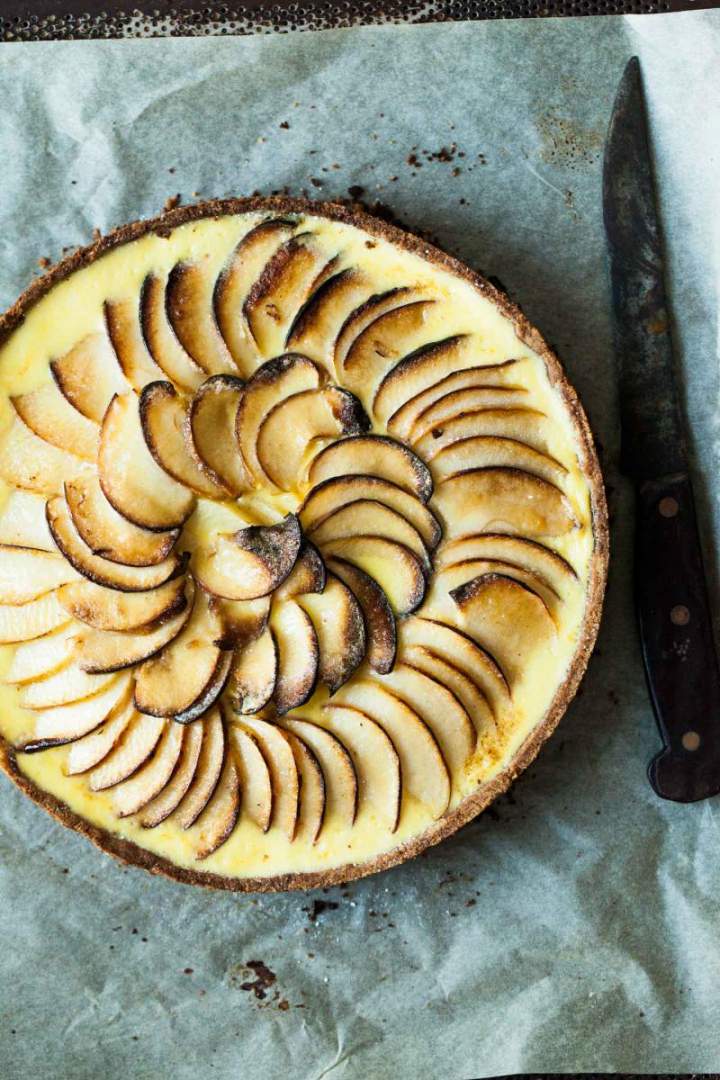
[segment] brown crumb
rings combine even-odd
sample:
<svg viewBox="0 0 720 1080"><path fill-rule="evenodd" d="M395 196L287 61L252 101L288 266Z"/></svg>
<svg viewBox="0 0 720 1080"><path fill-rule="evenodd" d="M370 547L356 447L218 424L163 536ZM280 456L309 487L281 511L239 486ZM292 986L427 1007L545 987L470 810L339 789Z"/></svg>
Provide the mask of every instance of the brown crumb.
<svg viewBox="0 0 720 1080"><path fill-rule="evenodd" d="M38 259L37 262L38 266L44 269L48 268L51 264L51 260L48 257L44 256Z"/></svg>
<svg viewBox="0 0 720 1080"><path fill-rule="evenodd" d="M280 129L288 130L290 127L289 123L286 121L284 121L279 124Z"/></svg>
<svg viewBox="0 0 720 1080"><path fill-rule="evenodd" d="M352 185L348 188L348 192L351 198L357 200L361 199L365 192L365 188L359 185Z"/></svg>
<svg viewBox="0 0 720 1080"><path fill-rule="evenodd" d="M240 989L254 993L256 999L263 1000L266 998L268 989L276 982L277 975L261 960L251 960L246 963L245 967L254 973L256 977L255 981L247 981L241 984Z"/></svg>
<svg viewBox="0 0 720 1080"><path fill-rule="evenodd" d="M321 179L314 177L310 177L310 181L313 186L317 188L321 188L324 183Z"/></svg>
<svg viewBox="0 0 720 1080"><path fill-rule="evenodd" d="M190 968L191 967L187 967L183 970L183 974L188 975L190 975L194 973L194 969Z"/></svg>
<svg viewBox="0 0 720 1080"><path fill-rule="evenodd" d="M281 999L278 1003L278 1009L282 1011L287 1011L290 1007L289 1002L285 999Z"/></svg>
<svg viewBox="0 0 720 1080"><path fill-rule="evenodd" d="M166 212L170 211L174 209L179 205L181 201L181 197L179 193L168 197L165 201L162 209Z"/></svg>
<svg viewBox="0 0 720 1080"><path fill-rule="evenodd" d="M92 232L93 240L98 241L102 239L102 233L99 228L95 227Z"/></svg>

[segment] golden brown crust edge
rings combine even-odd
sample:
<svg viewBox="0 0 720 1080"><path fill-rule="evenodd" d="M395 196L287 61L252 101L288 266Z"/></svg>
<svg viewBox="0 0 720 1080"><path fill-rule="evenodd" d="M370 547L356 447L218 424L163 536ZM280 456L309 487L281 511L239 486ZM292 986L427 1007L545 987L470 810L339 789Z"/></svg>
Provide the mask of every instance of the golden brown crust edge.
<svg viewBox="0 0 720 1080"><path fill-rule="evenodd" d="M585 671L599 630L609 553L609 532L603 479L587 417L555 354L517 305L478 274L424 240L355 208L339 204L284 197L252 197L209 201L177 208L155 218L122 226L87 247L76 250L34 281L7 312L0 316L0 346L22 322L27 312L60 281L117 247L151 233L161 235L187 222L235 214L266 211L281 214L310 214L349 224L390 242L466 280L512 321L519 338L543 359L551 382L566 403L576 435L581 461L589 483L594 544L588 584L586 609L578 644L563 684L559 687L548 710L501 773L466 797L453 811L418 836L366 862L321 871L254 878L231 877L178 866L171 861L88 822L25 776L19 769L13 747L0 735L0 767L26 795L66 826L88 838L96 846L125 863L183 883L227 891L264 892L310 889L340 884L388 869L435 845L469 822L508 789L517 776L529 766L568 708Z"/></svg>

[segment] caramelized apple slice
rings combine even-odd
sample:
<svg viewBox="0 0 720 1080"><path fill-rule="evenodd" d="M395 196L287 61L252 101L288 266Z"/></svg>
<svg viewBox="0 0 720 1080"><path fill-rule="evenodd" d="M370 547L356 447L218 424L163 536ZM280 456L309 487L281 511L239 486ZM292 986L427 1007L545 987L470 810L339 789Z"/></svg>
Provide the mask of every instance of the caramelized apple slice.
<svg viewBox="0 0 720 1080"><path fill-rule="evenodd" d="M198 494L207 498L220 499L230 494L225 488L216 484L199 465L189 446L189 422L187 406L170 382L156 382L147 385L139 398L140 420L146 444L157 464L174 480Z"/></svg>
<svg viewBox="0 0 720 1080"><path fill-rule="evenodd" d="M23 604L41 596L76 578L77 572L58 554L35 549L11 546L0 544L0 604Z"/></svg>
<svg viewBox="0 0 720 1080"><path fill-rule="evenodd" d="M202 860L207 858L228 840L234 829L240 814L241 792L237 767L232 756L227 754L217 786L208 804L196 822L194 828L197 839L197 848L196 859Z"/></svg>
<svg viewBox="0 0 720 1080"><path fill-rule="evenodd" d="M528 537L557 536L566 534L580 525L569 501L557 487L540 478L515 468L499 467L472 470L458 474L439 485L434 498L435 505L445 521L446 535L452 540L460 533L490 531L518 533Z"/></svg>
<svg viewBox="0 0 720 1080"><path fill-rule="evenodd" d="M44 709L35 714L34 739L23 747L24 752L33 752L51 746L66 743L85 735L102 723L125 696L129 685L129 675L120 675L96 694L83 700Z"/></svg>
<svg viewBox="0 0 720 1080"><path fill-rule="evenodd" d="M0 605L0 644L28 641L42 636L69 622L67 613L60 603L55 593L51 593L22 605Z"/></svg>
<svg viewBox="0 0 720 1080"><path fill-rule="evenodd" d="M477 683L473 680L458 667L434 652L430 647L414 645L406 648L403 652L403 660L406 665L426 674L449 689L462 704L474 723L478 736L494 726L494 716L487 699Z"/></svg>
<svg viewBox="0 0 720 1080"><path fill-rule="evenodd" d="M122 701L96 730L76 741L70 746L66 763L66 771L70 776L85 772L99 764L114 748L129 725L138 716L131 701Z"/></svg>
<svg viewBox="0 0 720 1080"><path fill-rule="evenodd" d="M217 603L225 629L225 640L236 646L242 646L255 639L263 632L267 624L271 602L271 597L267 596L249 600L230 600L217 598Z"/></svg>
<svg viewBox="0 0 720 1080"><path fill-rule="evenodd" d="M317 549L307 540L303 539L298 556L291 572L285 580L277 589L273 595L276 600L290 599L297 596L309 593L321 593L325 587L326 581L326 572L324 563Z"/></svg>
<svg viewBox="0 0 720 1080"><path fill-rule="evenodd" d="M107 332L118 361L122 373L135 391L139 394L145 385L164 377L164 372L155 362L149 352L142 333L137 302L129 298L124 300L106 301L104 309Z"/></svg>
<svg viewBox="0 0 720 1080"><path fill-rule="evenodd" d="M537 476L556 486L562 483L567 474L565 467L556 459L514 439L489 436L478 436L459 440L441 449L432 461L432 471L438 483L466 471L500 466L514 468Z"/></svg>
<svg viewBox="0 0 720 1080"><path fill-rule="evenodd" d="M514 439L524 443L543 453L547 452L549 437L548 423L545 414L535 409L514 407L502 409L485 409L471 412L455 417L432 429L420 438L415 445L415 450L429 465L445 447L464 439L479 436L491 436Z"/></svg>
<svg viewBox="0 0 720 1080"><path fill-rule="evenodd" d="M438 544L441 534L439 522L423 503L393 483L375 476L349 475L325 480L308 494L300 511L300 519L307 532L313 530L337 510L356 500L370 500L383 504L406 519L420 535L426 547L432 550Z"/></svg>
<svg viewBox="0 0 720 1080"><path fill-rule="evenodd" d="M295 837L300 842L315 844L323 825L326 801L324 777L316 756L308 746L291 732L285 731L286 735L294 756L300 782L299 805Z"/></svg>
<svg viewBox="0 0 720 1080"><path fill-rule="evenodd" d="M82 539L94 554L110 561L128 566L147 567L162 563L170 554L179 534L177 529L166 532L155 532L137 526L118 513L106 498L96 476L87 473L65 484L65 495L69 512L76 530Z"/></svg>
<svg viewBox="0 0 720 1080"><path fill-rule="evenodd" d="M170 780L180 758L183 739L183 730L179 725L172 723L167 725L156 750L151 759L129 778L114 787L112 794L112 805L117 815L122 818L136 813L149 803L163 790Z"/></svg>
<svg viewBox="0 0 720 1080"><path fill-rule="evenodd" d="M234 723L229 729L229 737L239 772L242 791L242 811L264 832L268 832L273 811L273 792L268 764L260 748L259 742L254 733L244 730Z"/></svg>
<svg viewBox="0 0 720 1080"><path fill-rule="evenodd" d="M365 274L354 268L347 268L326 278L313 292L297 313L286 336L285 347L299 351L320 363L334 376L334 344L340 329L349 315L362 302L367 299L371 285Z"/></svg>
<svg viewBox="0 0 720 1080"><path fill-rule="evenodd" d="M403 405L447 376L478 365L482 358L482 348L479 340L473 336L460 334L429 343L404 356L386 375L378 388L373 401L373 411L379 423L385 422ZM488 365L489 372L495 365Z"/></svg>
<svg viewBox="0 0 720 1080"><path fill-rule="evenodd" d="M542 544L523 537L492 533L466 535L445 545L438 554L438 567L443 568L476 559L496 559L524 569L544 579L559 596L567 595L568 591L579 587L579 580L572 566L556 552Z"/></svg>
<svg viewBox="0 0 720 1080"><path fill-rule="evenodd" d="M158 564L142 567L128 566L108 560L94 554L81 538L72 521L66 500L61 496L55 496L47 502L47 514L48 524L56 544L71 566L89 580L112 589L130 592L140 592L157 588L179 572L181 565L179 558L173 554Z"/></svg>
<svg viewBox="0 0 720 1080"><path fill-rule="evenodd" d="M127 392L129 387L118 366L116 355L105 333L93 333L83 338L64 355L50 363L51 372L60 391L72 406L90 421L100 424L113 396Z"/></svg>
<svg viewBox="0 0 720 1080"><path fill-rule="evenodd" d="M305 391L284 399L270 411L258 430L256 451L258 460L266 476L281 490L291 490L297 486L298 478L304 474L308 452L321 440L361 431L367 428L367 419L357 399L345 391L335 387Z"/></svg>
<svg viewBox="0 0 720 1080"><path fill-rule="evenodd" d="M294 839L298 816L299 804L299 776L293 752L285 732L276 726L256 717L245 717L242 724L254 735L260 747L269 771L273 796L272 801L272 826L280 829L290 841Z"/></svg>
<svg viewBox="0 0 720 1080"><path fill-rule="evenodd" d="M178 340L188 355L207 375L222 374L235 374L237 369L215 322L212 300L216 277L212 271L207 256L196 262L187 262L176 265L169 274L166 287L167 316Z"/></svg>
<svg viewBox="0 0 720 1080"><path fill-rule="evenodd" d="M256 371L252 378L246 383L237 413L236 426L237 439L247 468L255 480L263 483L264 471L257 455L257 440L260 427L270 410L284 399L307 390L319 388L322 376L316 365L306 358L298 355L288 354L269 361Z"/></svg>
<svg viewBox="0 0 720 1080"><path fill-rule="evenodd" d="M164 787L144 808L140 820L141 825L146 828L154 828L167 818L177 807L189 788L196 771L203 741L204 730L201 721L179 729L183 738L181 754L171 778Z"/></svg>
<svg viewBox="0 0 720 1080"><path fill-rule="evenodd" d="M528 391L523 387L487 386L481 385L452 391L440 397L420 411L409 431L408 442L415 443L428 432L439 427L449 420L461 415L486 409L497 409L522 407Z"/></svg>
<svg viewBox="0 0 720 1080"><path fill-rule="evenodd" d="M433 588L446 593L451 593L473 579L490 574L498 574L515 580L541 599L548 612L556 622L560 621L562 602L560 597L545 579L533 572L522 567L510 564L502 560L484 559L470 559L439 570L433 582Z"/></svg>
<svg viewBox="0 0 720 1080"><path fill-rule="evenodd" d="M427 467L411 450L390 438L378 435L356 435L341 439L322 449L313 461L308 474L309 485L314 488L327 480L352 475L367 475L378 477L394 484L426 503L430 497L433 489L432 477Z"/></svg>
<svg viewBox="0 0 720 1080"><path fill-rule="evenodd" d="M169 476L155 461L146 445L140 420L137 398L132 394L114 398L106 414L102 428L98 461L98 473L101 486L107 499L120 514L135 525L153 530L162 531L176 528L183 524L192 512L195 502L194 494Z"/></svg>
<svg viewBox="0 0 720 1080"><path fill-rule="evenodd" d="M165 280L152 273L145 278L140 295L140 319L142 332L149 351L155 362L172 383L187 391L195 391L206 377L203 369L192 359L179 342L167 318L165 290Z"/></svg>
<svg viewBox="0 0 720 1080"><path fill-rule="evenodd" d="M386 427L396 438L406 440L418 416L443 396L466 388L514 385L510 382L516 374L518 361L512 359L499 364L468 367L442 375L445 363L438 365L420 363L416 356L414 364L414 373L405 369L406 379L413 380L405 387L410 395L387 417ZM470 345L469 339L461 339L463 355ZM437 353L433 356L437 362Z"/></svg>
<svg viewBox="0 0 720 1080"><path fill-rule="evenodd" d="M156 589L145 592L128 593L106 588L84 579L73 581L59 591L58 599L72 617L98 630L123 631L135 631L154 627L159 623L165 623L184 610L187 604L184 579L179 576Z"/></svg>
<svg viewBox="0 0 720 1080"><path fill-rule="evenodd" d="M188 730L201 729L203 733L202 743L195 771L190 786L180 802L174 814L174 818L183 829L189 829L207 805L218 784L226 752L226 742L223 718L218 707L214 707L203 717L190 726Z"/></svg>
<svg viewBox="0 0 720 1080"><path fill-rule="evenodd" d="M419 298L412 288L400 287L378 294L373 295L350 312L341 326L335 343L334 360L337 372L342 373L347 356L355 341L363 334L365 330L379 318Z"/></svg>
<svg viewBox="0 0 720 1080"><path fill-rule="evenodd" d="M10 428L0 439L0 478L13 487L43 494L54 494L61 491L65 481L87 468L87 464L80 458L46 442L31 431L13 409Z"/></svg>
<svg viewBox="0 0 720 1080"><path fill-rule="evenodd" d="M283 721L283 725L309 747L317 759L324 777L325 795L325 819L327 823L334 823L337 827L348 829L354 824L358 802L358 782L353 761L342 743L333 733L316 724L302 719L288 717Z"/></svg>
<svg viewBox="0 0 720 1080"><path fill-rule="evenodd" d="M512 683L521 679L529 656L539 648L551 647L557 633L555 625L545 605L539 597L517 581L499 574L486 574L476 578L453 591L452 595L461 617L463 629L496 657Z"/></svg>
<svg viewBox="0 0 720 1080"><path fill-rule="evenodd" d="M201 714L213 704L222 690L231 660L231 653L222 651L223 624L215 608L202 590L196 590L192 612L189 619L177 637L155 657L143 663L136 672L134 697L136 706L140 711L158 716L174 717L181 722L188 722Z"/></svg>
<svg viewBox="0 0 720 1080"><path fill-rule="evenodd" d="M312 621L305 611L295 601L287 601L272 608L270 620L270 627L275 639L278 658L277 676L273 698L277 712L282 715L303 704L312 695L318 675L319 663L319 652L318 639Z"/></svg>
<svg viewBox="0 0 720 1080"><path fill-rule="evenodd" d="M95 675L87 673L74 662L57 672L20 688L18 700L22 708L31 709L43 709L80 701L99 692L108 685L114 676L110 675Z"/></svg>
<svg viewBox="0 0 720 1080"><path fill-rule="evenodd" d="M323 593L303 595L301 606L311 618L318 642L319 652L318 679L333 693L348 680L363 660L365 653L365 628L362 611L351 590L340 579L330 576Z"/></svg>
<svg viewBox="0 0 720 1080"><path fill-rule="evenodd" d="M234 535L218 534L207 547L196 552L193 564L195 575L205 589L217 596L235 600L252 599L268 595L290 574L300 550L301 534L296 515L289 515L275 526L248 526L237 531Z"/></svg>
<svg viewBox="0 0 720 1080"><path fill-rule="evenodd" d="M425 594L426 582L421 562L414 553L397 542L370 535L361 535L330 541L324 548L324 554L330 557L337 557L363 570L376 581L385 594L395 615L406 615L413 611L421 604Z"/></svg>
<svg viewBox="0 0 720 1080"><path fill-rule="evenodd" d="M18 645L13 654L10 665L1 681L11 684L23 684L47 677L69 663L76 646L75 639L78 632L74 625L69 625L36 639Z"/></svg>
<svg viewBox="0 0 720 1080"><path fill-rule="evenodd" d="M322 550L329 544L337 540L361 536L373 536L397 543L412 551L428 573L430 568L429 555L422 538L416 529L402 515L385 504L371 499L357 499L332 512L318 525L312 528L309 533L314 543Z"/></svg>
<svg viewBox="0 0 720 1080"><path fill-rule="evenodd" d="M190 437L198 463L210 480L226 489L233 495L237 496L252 486L236 440L236 418L244 384L236 376L218 375L207 379L197 391L191 404L189 416Z"/></svg>
<svg viewBox="0 0 720 1080"><path fill-rule="evenodd" d="M98 450L99 425L79 413L61 393L55 382L48 382L40 388L10 399L18 415L28 428L47 443L87 461L95 462Z"/></svg>
<svg viewBox="0 0 720 1080"><path fill-rule="evenodd" d="M391 670L395 661L396 645L395 619L385 594L373 578L359 568L339 558L332 558L328 565L334 574L350 588L361 608L365 626L366 658L371 668L381 674Z"/></svg>
<svg viewBox="0 0 720 1080"><path fill-rule="evenodd" d="M243 309L249 293L280 246L291 234L295 227L293 222L275 219L262 222L249 231L238 244L228 265L218 278L214 293L214 305L215 315L220 331L238 369L247 378L262 361L257 346L250 332Z"/></svg>
<svg viewBox="0 0 720 1080"><path fill-rule="evenodd" d="M353 708L328 705L323 710L319 723L328 728L343 744L351 755L358 784L358 814L376 817L381 825L391 832L395 832L399 822L401 799L401 783L400 760L392 741L381 726L364 713Z"/></svg>
<svg viewBox="0 0 720 1080"><path fill-rule="evenodd" d="M458 777L475 749L476 733L469 715L462 704L449 688L431 676L403 663L398 663L392 672L382 678L382 685L411 707L433 733L442 753L451 777Z"/></svg>
<svg viewBox="0 0 720 1080"><path fill-rule="evenodd" d="M342 368L342 381L349 389L358 394L366 404L372 403L378 386L404 353L408 351L408 343L421 342L426 320L435 300L415 300L380 315L356 338L345 356Z"/></svg>
<svg viewBox="0 0 720 1080"><path fill-rule="evenodd" d="M375 720L385 731L391 740L399 756L404 790L425 804L434 818L439 818L446 810L450 800L451 786L447 768L435 738L425 723L409 706L377 683L358 679L340 690L336 704L351 707Z"/></svg>
<svg viewBox="0 0 720 1080"><path fill-rule="evenodd" d="M268 703L274 691L277 677L278 661L275 640L270 630L266 629L256 640L237 650L228 680L227 692L234 709L239 713L246 714L258 712Z"/></svg>
<svg viewBox="0 0 720 1080"><path fill-rule="evenodd" d="M0 513L0 543L15 546L32 548L55 552L56 547L48 528L45 510L46 498L28 491L10 491Z"/></svg>
<svg viewBox="0 0 720 1080"><path fill-rule="evenodd" d="M190 615L189 605L176 615L151 630L142 629L138 633L90 629L79 632L78 639L79 664L87 671L93 673L113 672L131 667L156 655L176 638L187 622Z"/></svg>
<svg viewBox="0 0 720 1080"><path fill-rule="evenodd" d="M127 779L149 759L155 750L166 728L167 721L163 719L139 714L133 709L133 714L113 748L89 774L88 780L91 790L96 791L105 790Z"/></svg>

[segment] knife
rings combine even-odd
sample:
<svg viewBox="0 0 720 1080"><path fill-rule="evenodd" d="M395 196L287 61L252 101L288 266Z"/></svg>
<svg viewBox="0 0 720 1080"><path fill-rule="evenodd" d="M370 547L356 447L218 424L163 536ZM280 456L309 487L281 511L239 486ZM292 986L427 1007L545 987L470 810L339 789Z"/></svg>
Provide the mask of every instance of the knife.
<svg viewBox="0 0 720 1080"><path fill-rule="evenodd" d="M615 326L615 350L619 368L621 431L621 471L634 481L636 492L635 551L635 597L644 664L651 699L664 747L647 766L650 783L659 797L689 803L720 793L720 670L716 653L681 412L675 378L671 332L665 292L662 240L655 196L639 60L634 56L627 64L615 100L605 150L603 177L603 200Z"/></svg>

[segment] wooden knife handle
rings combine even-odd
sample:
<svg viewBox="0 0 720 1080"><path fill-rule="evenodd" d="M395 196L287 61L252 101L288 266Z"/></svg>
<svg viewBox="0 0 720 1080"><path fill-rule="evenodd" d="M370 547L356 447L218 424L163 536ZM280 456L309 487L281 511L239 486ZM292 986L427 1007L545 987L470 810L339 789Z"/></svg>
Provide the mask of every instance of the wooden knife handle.
<svg viewBox="0 0 720 1080"><path fill-rule="evenodd" d="M638 490L636 532L635 590L644 663L650 693L664 747L650 763L647 776L658 796L680 802L693 802L720 792L720 678L691 483L685 473L643 483Z"/></svg>

